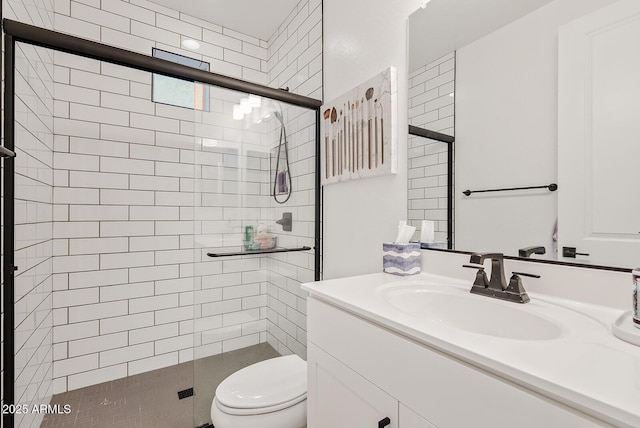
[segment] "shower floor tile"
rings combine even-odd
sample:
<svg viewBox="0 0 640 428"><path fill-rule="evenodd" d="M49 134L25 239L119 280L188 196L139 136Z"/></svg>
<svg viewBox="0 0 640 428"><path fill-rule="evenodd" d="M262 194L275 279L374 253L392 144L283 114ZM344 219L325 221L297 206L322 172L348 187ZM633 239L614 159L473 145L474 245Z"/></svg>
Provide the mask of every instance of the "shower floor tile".
<svg viewBox="0 0 640 428"><path fill-rule="evenodd" d="M70 414L49 414L45 416L40 428L189 428L198 427L211 422L209 414L211 404L217 385L231 373L256 362L279 356L278 352L266 343L261 344L178 365L107 382L56 395L51 399L51 404L70 405L72 410ZM194 396L178 399L178 392L193 387Z"/></svg>

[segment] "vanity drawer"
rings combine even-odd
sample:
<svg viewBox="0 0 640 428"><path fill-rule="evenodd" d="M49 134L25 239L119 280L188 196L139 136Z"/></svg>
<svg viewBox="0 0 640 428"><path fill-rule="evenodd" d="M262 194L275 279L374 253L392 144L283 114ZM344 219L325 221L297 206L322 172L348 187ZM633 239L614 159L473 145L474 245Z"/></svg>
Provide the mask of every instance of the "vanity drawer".
<svg viewBox="0 0 640 428"><path fill-rule="evenodd" d="M308 428L340 427L359 428L373 428L377 426L383 426L387 428L410 428L409 423L400 427L398 413L398 401L336 359L312 344L308 345L308 391L307 400Z"/></svg>
<svg viewBox="0 0 640 428"><path fill-rule="evenodd" d="M314 298L310 297L308 301L308 341L335 358L439 428L470 426L513 427L525 428L552 427L601 427L612 426L569 407L442 353Z"/></svg>

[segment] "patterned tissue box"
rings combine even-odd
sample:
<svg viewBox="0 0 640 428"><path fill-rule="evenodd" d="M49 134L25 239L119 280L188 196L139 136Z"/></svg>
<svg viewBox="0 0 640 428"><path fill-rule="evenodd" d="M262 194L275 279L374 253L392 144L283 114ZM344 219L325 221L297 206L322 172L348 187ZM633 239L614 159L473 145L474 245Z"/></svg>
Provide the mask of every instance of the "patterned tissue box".
<svg viewBox="0 0 640 428"><path fill-rule="evenodd" d="M389 243L383 243L383 271L387 273L403 276L416 274L421 272L421 258L420 243L399 244Z"/></svg>

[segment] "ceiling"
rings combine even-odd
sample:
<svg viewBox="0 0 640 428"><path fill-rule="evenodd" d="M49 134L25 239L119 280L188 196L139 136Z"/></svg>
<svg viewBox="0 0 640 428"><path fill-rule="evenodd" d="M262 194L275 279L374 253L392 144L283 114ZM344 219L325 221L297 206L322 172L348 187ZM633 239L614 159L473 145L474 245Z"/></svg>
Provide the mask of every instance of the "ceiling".
<svg viewBox="0 0 640 428"><path fill-rule="evenodd" d="M423 8L419 9L409 17L409 73L414 70L470 43L547 4L552 0L432 0Z"/></svg>
<svg viewBox="0 0 640 428"><path fill-rule="evenodd" d="M296 6L299 0L172 0L149 0L152 2L166 7L222 26L266 41L272 36L279 26Z"/></svg>

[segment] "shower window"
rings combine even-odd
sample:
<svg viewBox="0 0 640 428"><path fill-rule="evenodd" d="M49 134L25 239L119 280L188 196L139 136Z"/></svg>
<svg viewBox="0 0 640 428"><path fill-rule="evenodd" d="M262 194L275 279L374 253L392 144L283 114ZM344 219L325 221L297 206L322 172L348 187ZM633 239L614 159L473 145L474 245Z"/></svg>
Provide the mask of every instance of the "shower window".
<svg viewBox="0 0 640 428"><path fill-rule="evenodd" d="M176 78L158 74L153 74L152 89L152 101L159 103L205 111L209 111L210 107L209 94L210 90L209 86L201 83ZM207 71L209 71L210 67L209 63L159 49L153 48L152 52L153 56L173 62Z"/></svg>

